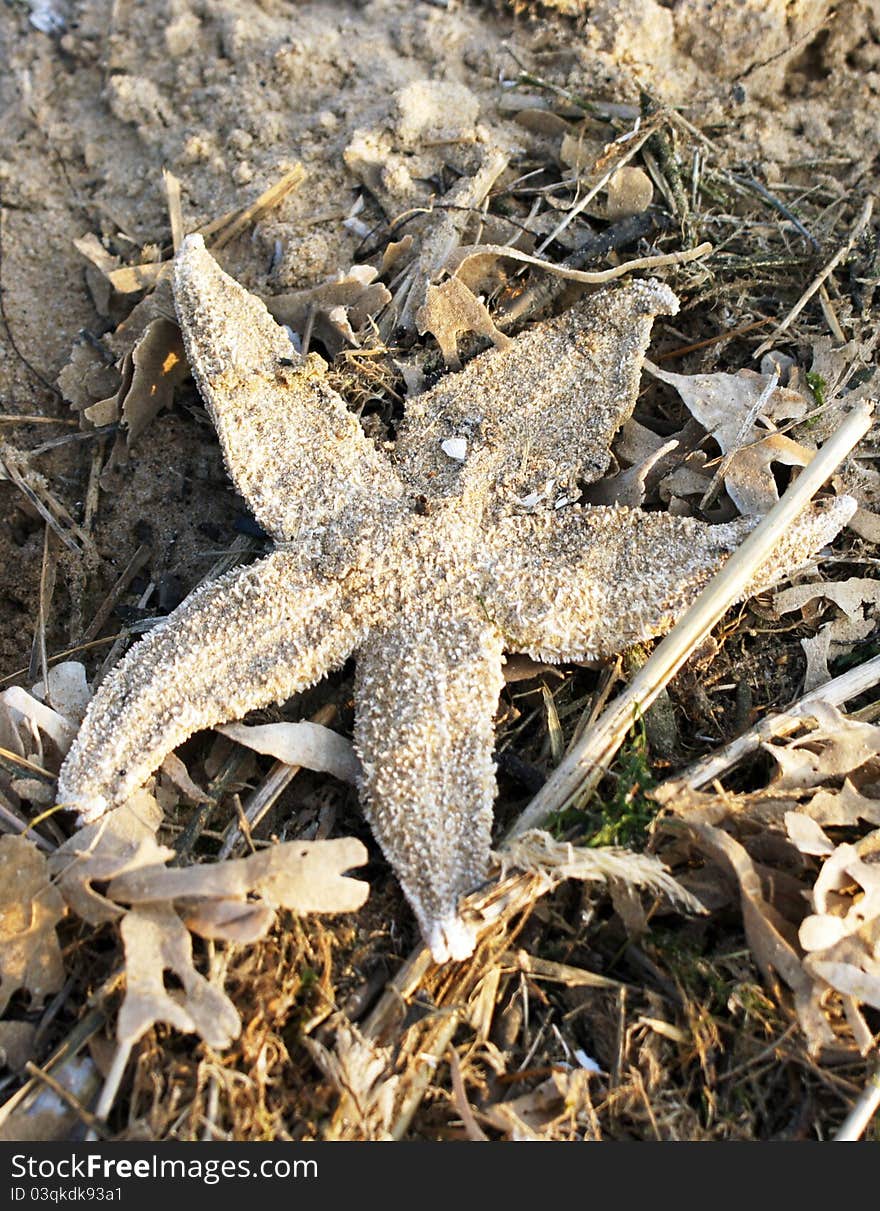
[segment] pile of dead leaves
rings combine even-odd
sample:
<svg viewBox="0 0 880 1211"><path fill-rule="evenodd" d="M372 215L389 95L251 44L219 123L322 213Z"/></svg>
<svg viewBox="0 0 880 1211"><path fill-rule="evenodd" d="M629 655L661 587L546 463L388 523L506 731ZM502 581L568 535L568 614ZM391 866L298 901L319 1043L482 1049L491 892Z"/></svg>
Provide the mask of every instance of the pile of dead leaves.
<svg viewBox="0 0 880 1211"><path fill-rule="evenodd" d="M778 717L780 728L797 723L790 738L764 741L762 749L773 765L765 786L747 792L730 790L717 780L712 791L691 790L685 780L675 780L658 789L657 796L676 820L686 822L686 838L675 841L680 857L694 861L699 854L708 865L684 881L713 908L719 908L732 891L739 899L750 949L771 987L778 979L786 986L812 1054L840 1058L848 1052L865 1056L875 1047L875 1028L871 1026L880 1004L880 727L818 700L801 720Z"/></svg>

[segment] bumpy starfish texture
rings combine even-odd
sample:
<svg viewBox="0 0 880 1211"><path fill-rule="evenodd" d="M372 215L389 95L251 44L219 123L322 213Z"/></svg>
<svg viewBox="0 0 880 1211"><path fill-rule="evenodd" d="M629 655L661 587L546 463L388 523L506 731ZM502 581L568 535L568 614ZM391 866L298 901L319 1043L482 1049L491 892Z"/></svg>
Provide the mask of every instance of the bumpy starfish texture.
<svg viewBox="0 0 880 1211"><path fill-rule="evenodd" d="M391 454L378 450L324 379L325 363L315 355L299 358L262 303L224 274L195 235L178 252L174 285L179 320L192 370L220 437L230 475L277 546L268 558L199 589L131 651L98 691L59 777L59 799L89 821L123 800L190 734L292 696L356 654L356 746L362 765L360 791L368 821L405 890L436 961L468 956L475 936L459 914L459 899L486 875L494 795L493 718L501 686L504 651L525 652L548 661L601 657L667 631L751 528L753 519L712 527L690 519L570 503L608 467L611 438L633 409L653 315L677 310L677 298L659 281L635 282L600 294L521 336L507 349L488 351L411 402ZM834 536L856 507L842 498L805 512L751 591L770 585Z"/></svg>

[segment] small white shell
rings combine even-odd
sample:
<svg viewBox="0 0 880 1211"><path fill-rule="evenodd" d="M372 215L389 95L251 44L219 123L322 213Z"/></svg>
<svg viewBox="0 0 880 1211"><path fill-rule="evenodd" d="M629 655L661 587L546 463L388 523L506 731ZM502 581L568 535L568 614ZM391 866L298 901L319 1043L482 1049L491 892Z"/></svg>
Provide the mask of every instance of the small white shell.
<svg viewBox="0 0 880 1211"><path fill-rule="evenodd" d="M467 441L463 438L451 438L441 441L441 449L448 457L457 461L464 461L467 455Z"/></svg>

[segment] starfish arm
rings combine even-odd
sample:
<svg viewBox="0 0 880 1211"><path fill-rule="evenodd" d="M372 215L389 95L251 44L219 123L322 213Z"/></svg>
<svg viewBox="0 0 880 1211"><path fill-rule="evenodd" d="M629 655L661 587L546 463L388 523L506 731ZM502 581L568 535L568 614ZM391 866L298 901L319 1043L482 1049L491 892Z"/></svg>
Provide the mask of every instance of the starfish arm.
<svg viewBox="0 0 880 1211"><path fill-rule="evenodd" d="M168 753L196 731L242 717L247 711L281 701L310 686L348 657L363 632L353 594L346 594L346 582L332 581L317 584L303 572L297 557L280 550L258 563L232 573L194 591L172 615L137 644L100 687L61 770L58 783L58 801L90 821L120 803L156 769Z"/></svg>
<svg viewBox="0 0 880 1211"><path fill-rule="evenodd" d="M436 386L409 402L394 454L400 477L417 491L441 498L476 492L497 500L532 497L552 505L562 496L577 495L577 482L594 482L607 470L611 440L622 423L631 416L637 398L640 371L655 314L677 312L679 302L667 285L648 279L601 291L582 304L519 335L507 349L493 349L473 359L461 372L443 377ZM463 458L448 455L450 439L466 450Z"/></svg>
<svg viewBox="0 0 880 1211"><path fill-rule="evenodd" d="M397 875L436 962L467 957L473 950L475 935L458 914L458 899L484 879L488 867L495 780L493 759L493 721L503 680L501 639L493 627L458 602L458 609L440 609L433 616L416 606L372 634L357 654L355 744L362 763L361 799L371 828Z"/></svg>
<svg viewBox="0 0 880 1211"><path fill-rule="evenodd" d="M607 656L669 630L759 520L751 518L712 527L693 519L623 508L575 507L558 513L504 517L490 532L482 552L486 610L504 636L506 648L544 660L563 661ZM816 505L805 511L743 594L743 599L761 591L799 567L840 531L856 508L850 497L839 497L828 506Z"/></svg>
<svg viewBox="0 0 880 1211"><path fill-rule="evenodd" d="M218 433L229 473L264 529L278 539L297 541L301 548L334 553L342 540L373 527L384 502L398 497L401 489L388 463L362 431L358 421L324 379L325 362L316 355L299 357L286 331L271 318L264 304L221 270L198 235L184 240L175 260L174 291L178 316L191 369Z"/></svg>

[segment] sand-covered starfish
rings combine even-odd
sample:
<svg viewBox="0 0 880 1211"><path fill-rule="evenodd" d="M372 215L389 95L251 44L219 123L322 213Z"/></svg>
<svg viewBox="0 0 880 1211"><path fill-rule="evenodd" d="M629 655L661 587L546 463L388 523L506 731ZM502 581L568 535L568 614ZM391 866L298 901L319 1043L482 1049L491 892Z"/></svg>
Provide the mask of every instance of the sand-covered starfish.
<svg viewBox="0 0 880 1211"><path fill-rule="evenodd" d="M668 630L755 522L709 526L694 520L622 508L578 507L579 485L596 480L608 469L611 438L633 409L653 315L677 311L677 298L656 280L610 289L520 336L506 350L489 350L409 403L397 442L387 453L372 443L324 378L325 362L313 353L302 359L259 301L219 269L199 237L191 236L178 252L174 282L176 306L192 371L218 431L230 475L277 546L267 558L200 588L131 651L99 689L59 777L59 799L90 820L127 798L189 734L288 698L356 654L356 746L362 765L360 793L372 829L398 876L436 960L466 957L475 939L457 910L460 897L486 876L494 795L493 728L505 650L556 661L605 656ZM795 568L838 532L855 506L843 498L804 514L752 591Z"/></svg>

